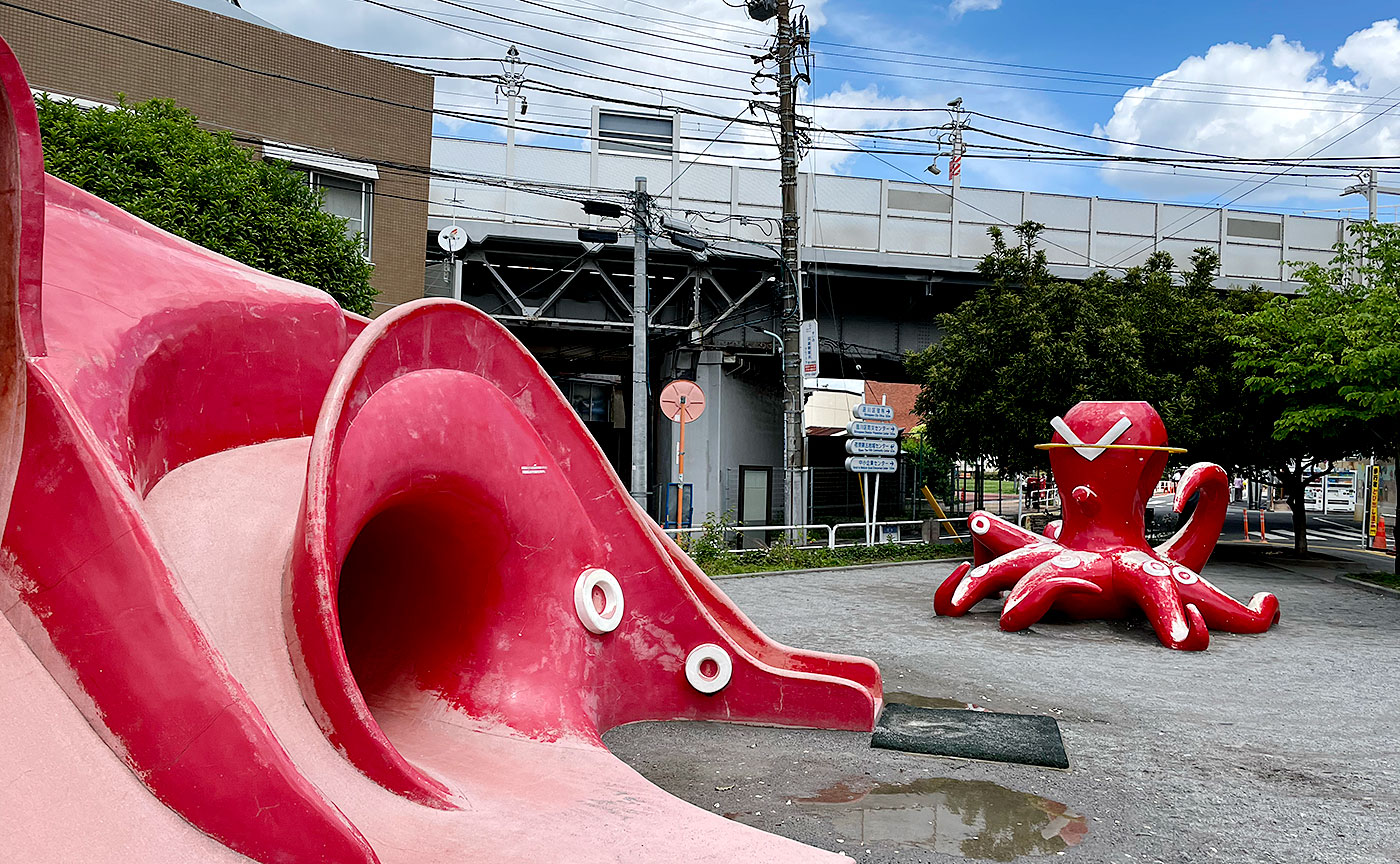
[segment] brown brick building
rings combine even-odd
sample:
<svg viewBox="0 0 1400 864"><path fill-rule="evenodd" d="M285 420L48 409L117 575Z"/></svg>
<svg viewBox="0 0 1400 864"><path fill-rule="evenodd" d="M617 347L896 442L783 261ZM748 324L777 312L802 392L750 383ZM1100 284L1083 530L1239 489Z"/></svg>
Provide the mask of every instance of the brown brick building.
<svg viewBox="0 0 1400 864"><path fill-rule="evenodd" d="M325 192L326 209L350 219L354 230L364 226L379 309L422 296L428 189L427 172L389 167L383 163L427 167L430 163L433 93L432 77L287 34L222 0L134 0L95 4L87 0L17 0L25 9L0 6L0 33L19 57L32 88L108 104L121 92L136 100L169 97L212 127L229 130L237 137L265 142L265 151L307 170L310 181Z"/></svg>

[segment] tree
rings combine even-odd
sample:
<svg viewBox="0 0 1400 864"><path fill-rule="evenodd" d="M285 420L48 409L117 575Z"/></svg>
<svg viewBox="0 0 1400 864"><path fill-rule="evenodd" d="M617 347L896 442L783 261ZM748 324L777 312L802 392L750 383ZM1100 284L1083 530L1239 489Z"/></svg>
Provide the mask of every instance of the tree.
<svg viewBox="0 0 1400 864"><path fill-rule="evenodd" d="M1277 408L1272 437L1280 442L1297 442L1315 456L1377 454L1394 458L1400 450L1400 277L1400 226L1370 222L1351 225L1349 238L1336 245L1331 262L1295 265L1305 288L1295 297L1280 296L1241 319L1242 331L1237 338L1239 368L1248 374L1247 387L1265 396ZM1302 488L1291 477L1285 493L1301 502Z"/></svg>
<svg viewBox="0 0 1400 864"><path fill-rule="evenodd" d="M968 461L990 459L1005 473L1023 474L1043 464L1033 445L1047 439L1047 420L1085 399L1143 399L1155 404L1174 442L1190 449L1192 461L1208 459L1235 471L1251 461L1250 405L1240 398L1244 376L1231 365L1232 309L1248 310L1262 301L1258 292L1219 293L1212 286L1219 259L1209 250L1198 250L1181 278L1174 276L1171 256L1159 252L1118 279L1100 271L1081 283L1055 280L1034 241L1043 226L1026 222L1014 229L1022 244L1011 248L999 229L990 229L994 249L978 266L988 284L939 321L946 334L938 344L908 358L908 369L924 385L915 407L926 419L926 441L936 450Z"/></svg>
<svg viewBox="0 0 1400 864"><path fill-rule="evenodd" d="M194 115L166 99L128 104L123 97L116 108L83 108L71 102L40 97L37 102L47 171L163 229L260 270L322 288L350 311L368 315L375 292L369 282L372 267L363 257L360 238L346 235L346 221L321 211L319 195L310 188L304 175L281 164L261 160L226 133L212 133L200 128Z"/></svg>
<svg viewBox="0 0 1400 864"><path fill-rule="evenodd" d="M951 478L954 466L953 460L933 449L924 438L924 427L921 423L906 432L901 443L901 449L915 466L920 484L927 486L936 499L945 502L951 501L955 494Z"/></svg>

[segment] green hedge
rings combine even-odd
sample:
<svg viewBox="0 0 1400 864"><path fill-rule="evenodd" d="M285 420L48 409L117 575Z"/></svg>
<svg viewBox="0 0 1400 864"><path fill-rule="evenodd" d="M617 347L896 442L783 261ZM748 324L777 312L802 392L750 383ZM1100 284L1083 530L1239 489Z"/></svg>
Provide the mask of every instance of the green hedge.
<svg viewBox="0 0 1400 864"><path fill-rule="evenodd" d="M859 565L872 563L961 558L970 557L970 544L900 544L888 543L871 546L847 546L834 548L799 548L783 545L776 545L768 549L739 552L731 552L710 548L691 550L696 563L710 576Z"/></svg>

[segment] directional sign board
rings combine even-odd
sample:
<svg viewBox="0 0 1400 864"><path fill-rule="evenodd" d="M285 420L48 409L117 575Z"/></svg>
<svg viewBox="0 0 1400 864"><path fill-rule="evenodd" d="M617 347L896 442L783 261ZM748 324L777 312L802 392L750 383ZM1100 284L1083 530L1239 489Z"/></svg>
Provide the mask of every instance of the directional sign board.
<svg viewBox="0 0 1400 864"><path fill-rule="evenodd" d="M858 438L848 438L845 444L846 452L851 455L862 456L897 456L899 452L899 444L893 440L878 440Z"/></svg>
<svg viewBox="0 0 1400 864"><path fill-rule="evenodd" d="M899 428L892 423L856 420L849 423L846 430L850 436L864 438L889 439L896 439L899 434Z"/></svg>
<svg viewBox="0 0 1400 864"><path fill-rule="evenodd" d="M845 466L848 471L863 473L894 473L898 468L898 460L894 458L859 456L849 456L845 461Z"/></svg>
<svg viewBox="0 0 1400 864"><path fill-rule="evenodd" d="M855 419L870 421L892 421L894 417L894 410L892 406L862 403L855 406L852 410L852 414Z"/></svg>

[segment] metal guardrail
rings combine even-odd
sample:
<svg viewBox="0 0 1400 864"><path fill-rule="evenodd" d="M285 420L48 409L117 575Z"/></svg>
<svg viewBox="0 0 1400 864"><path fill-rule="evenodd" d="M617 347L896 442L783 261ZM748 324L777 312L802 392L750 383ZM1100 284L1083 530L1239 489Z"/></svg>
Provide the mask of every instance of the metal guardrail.
<svg viewBox="0 0 1400 864"><path fill-rule="evenodd" d="M827 537L825 548L834 549L840 546L874 545L865 543L861 540L844 543L838 542L838 531L859 529L863 533L867 525L863 522L826 524L739 526L724 526L723 533L815 531L826 531ZM899 520L875 522L875 535L879 537L881 526L896 526L902 528L912 526L921 526L925 520ZM688 528L663 528L664 532L674 537L686 534L700 534L706 531L706 527L692 527ZM952 517L938 521L948 523L966 523L966 517ZM921 537L916 539L901 539L892 542L905 543L916 543L923 542ZM822 544L800 544L795 548L822 548ZM727 550L733 552L742 552L750 550L740 548Z"/></svg>

